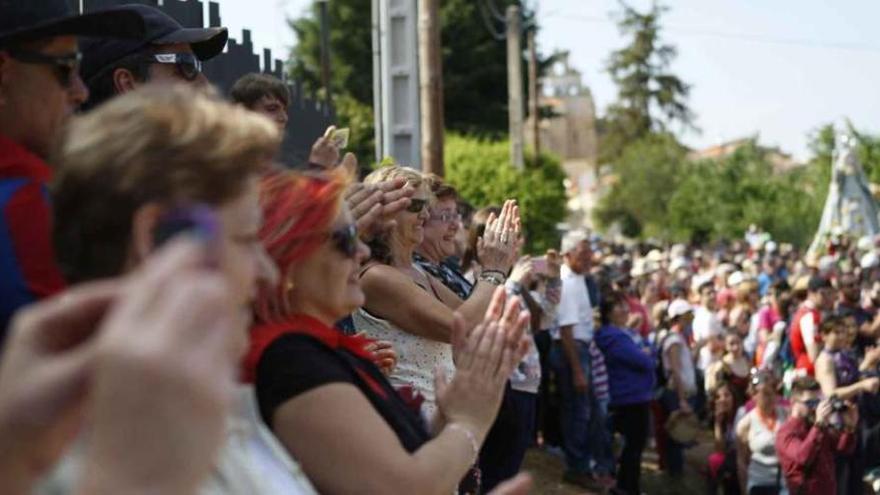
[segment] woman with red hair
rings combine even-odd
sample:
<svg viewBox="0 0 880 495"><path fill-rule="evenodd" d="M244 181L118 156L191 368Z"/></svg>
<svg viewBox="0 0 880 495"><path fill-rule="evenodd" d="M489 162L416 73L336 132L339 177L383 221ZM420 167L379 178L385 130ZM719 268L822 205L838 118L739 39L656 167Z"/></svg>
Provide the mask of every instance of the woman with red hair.
<svg viewBox="0 0 880 495"><path fill-rule="evenodd" d="M453 345L457 366L455 376L448 383L442 375L437 378L439 414L431 428L396 392L374 364L365 338L347 336L331 326L365 302L358 278L361 263L369 256L369 250L358 238L352 215L342 200L347 180L341 171L323 178L278 172L264 179L261 192L264 223L260 236L267 251L279 267L281 283L262 294L255 305L258 324L252 329L252 345L245 364L247 376L255 381L261 415L304 470L321 494L363 493L452 493L472 463L498 410L506 379L529 345L522 332L529 317L516 298L505 303L505 291L497 290L482 322L466 334L461 316L456 317Z"/></svg>

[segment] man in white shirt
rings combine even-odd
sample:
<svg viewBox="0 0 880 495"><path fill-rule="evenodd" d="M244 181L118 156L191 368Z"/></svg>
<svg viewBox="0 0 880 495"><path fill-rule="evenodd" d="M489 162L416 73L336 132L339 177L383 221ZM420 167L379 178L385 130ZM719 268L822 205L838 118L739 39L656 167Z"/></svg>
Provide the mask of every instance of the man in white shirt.
<svg viewBox="0 0 880 495"><path fill-rule="evenodd" d="M550 358L556 373L562 398L561 411L561 424L567 467L563 480L587 488L595 489L591 466L592 457L590 447L589 429L591 405L590 374L589 344L593 337L593 306L599 302L591 300L587 281L592 255L591 246L586 236L579 232L570 232L563 237L561 251L566 261L561 270L562 287L557 316L559 335L555 336Z"/></svg>
<svg viewBox="0 0 880 495"><path fill-rule="evenodd" d="M710 381L705 376L706 371L713 364L721 359L724 353L724 343L723 339L724 331L721 322L716 313L716 293L713 281L709 280L699 285L698 291L701 305L694 307L694 318L692 326L694 343L693 348L693 353L696 357L697 377L698 384L704 384ZM701 385L700 392L704 389Z"/></svg>

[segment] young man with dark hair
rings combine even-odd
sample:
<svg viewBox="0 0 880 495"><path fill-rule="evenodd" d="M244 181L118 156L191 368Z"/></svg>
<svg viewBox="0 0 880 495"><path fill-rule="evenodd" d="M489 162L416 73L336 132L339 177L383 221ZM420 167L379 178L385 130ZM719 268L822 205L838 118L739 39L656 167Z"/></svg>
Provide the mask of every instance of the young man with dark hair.
<svg viewBox="0 0 880 495"><path fill-rule="evenodd" d="M277 124L282 133L288 123L288 108L290 104L290 92L286 84L281 80L269 74L257 73L250 73L238 79L234 84L230 92L231 99L236 103L242 104L248 109L264 115Z"/></svg>
<svg viewBox="0 0 880 495"><path fill-rule="evenodd" d="M145 28L138 15L116 9L82 16L76 15L66 0L45 0L38 2L0 1L0 345L13 312L21 307L58 292L65 284L56 266L51 241L51 212L47 187L53 173L46 160L58 132L68 118L89 96L79 72L81 56L77 36L142 36Z"/></svg>
<svg viewBox="0 0 880 495"><path fill-rule="evenodd" d="M811 376L803 376L795 380L792 386L792 410L790 418L778 429L776 441L776 448L789 492L805 495L822 495L836 492L835 455L851 453L855 447L855 430L858 423L858 408L849 403L842 402L834 396L822 400L820 386ZM839 415L839 422L833 419Z"/></svg>

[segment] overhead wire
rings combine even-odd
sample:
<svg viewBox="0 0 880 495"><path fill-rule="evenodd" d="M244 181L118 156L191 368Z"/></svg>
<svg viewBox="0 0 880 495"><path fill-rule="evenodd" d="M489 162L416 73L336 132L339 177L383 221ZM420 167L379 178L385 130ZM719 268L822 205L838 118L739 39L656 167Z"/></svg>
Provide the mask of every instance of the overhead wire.
<svg viewBox="0 0 880 495"><path fill-rule="evenodd" d="M712 37L722 39L737 40L758 43L807 47L814 48L830 49L876 53L880 53L880 46L852 43L792 38L781 38L760 34L727 32L673 25L664 25L663 29L670 32L693 36ZM597 16L589 16L554 12L544 17L554 17L576 22L584 22L602 24L616 24L612 20Z"/></svg>
<svg viewBox="0 0 880 495"><path fill-rule="evenodd" d="M484 25L491 36L497 41L502 41L506 39L505 33L496 31L489 12L487 12L488 6L484 3L488 0L476 0L477 7L480 12Z"/></svg>

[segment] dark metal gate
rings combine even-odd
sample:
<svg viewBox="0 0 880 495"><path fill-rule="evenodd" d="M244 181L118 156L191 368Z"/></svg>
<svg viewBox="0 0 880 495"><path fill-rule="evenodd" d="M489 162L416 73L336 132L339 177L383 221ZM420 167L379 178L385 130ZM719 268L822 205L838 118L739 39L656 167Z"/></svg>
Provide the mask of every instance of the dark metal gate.
<svg viewBox="0 0 880 495"><path fill-rule="evenodd" d="M231 33L225 52L205 64L205 73L209 80L226 95L236 80L247 73L262 72L272 74L288 82L291 90L291 105L289 109L289 119L280 159L289 167L298 167L306 162L311 145L335 119L335 111L324 103L304 94L298 82L287 79L281 60L273 57L270 49L263 49L262 58L254 51L250 30L244 29L240 44ZM157 0L81 0L70 0L74 9L79 10L81 2L84 12L131 3L145 4L161 9L187 27L205 27L203 2L199 0L164 0L163 5L159 5ZM217 2L209 2L209 27L221 26L220 7Z"/></svg>

